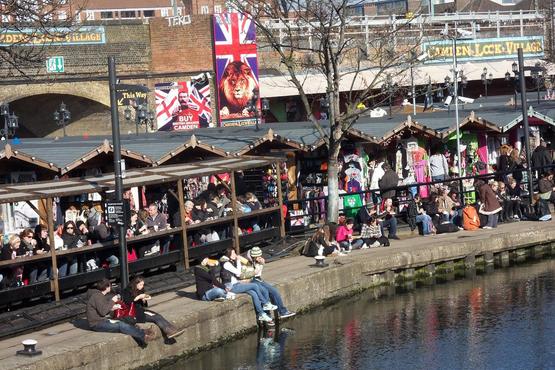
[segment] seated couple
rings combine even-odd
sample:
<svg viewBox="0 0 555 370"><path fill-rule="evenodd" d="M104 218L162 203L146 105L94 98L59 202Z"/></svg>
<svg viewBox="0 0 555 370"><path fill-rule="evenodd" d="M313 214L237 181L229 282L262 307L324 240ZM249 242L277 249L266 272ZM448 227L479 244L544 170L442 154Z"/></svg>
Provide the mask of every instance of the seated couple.
<svg viewBox="0 0 555 370"><path fill-rule="evenodd" d="M262 272L265 262L260 248L254 246L247 254L247 258L237 255L233 248L229 248L220 260L224 264L220 267L216 261L205 258L200 265L195 267L194 271L198 298L207 301L216 300L233 299L234 294L245 293L251 295L258 320L273 325L273 319L265 312L277 310L280 319L296 315L284 306L281 296L276 288L262 279Z"/></svg>

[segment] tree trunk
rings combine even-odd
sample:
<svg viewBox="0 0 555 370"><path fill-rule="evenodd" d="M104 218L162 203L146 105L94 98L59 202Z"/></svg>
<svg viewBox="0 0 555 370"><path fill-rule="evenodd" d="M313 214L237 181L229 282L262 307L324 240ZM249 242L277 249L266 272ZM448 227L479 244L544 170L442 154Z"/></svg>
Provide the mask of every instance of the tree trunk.
<svg viewBox="0 0 555 370"><path fill-rule="evenodd" d="M328 159L328 168L327 172L328 176L328 191L327 214L328 222L337 222L339 211L339 184L338 177L339 173L338 162L338 158L340 146L340 142L333 142L329 144Z"/></svg>

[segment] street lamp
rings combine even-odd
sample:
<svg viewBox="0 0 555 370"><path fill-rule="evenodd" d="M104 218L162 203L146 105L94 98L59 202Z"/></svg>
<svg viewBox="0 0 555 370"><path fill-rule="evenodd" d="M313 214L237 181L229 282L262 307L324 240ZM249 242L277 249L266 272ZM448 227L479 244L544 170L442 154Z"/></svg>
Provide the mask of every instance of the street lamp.
<svg viewBox="0 0 555 370"><path fill-rule="evenodd" d="M253 112L255 116L255 130L259 132L259 113L258 104L259 96L259 92L258 88L254 88L252 91L252 95L251 99L249 103L248 110L249 112Z"/></svg>
<svg viewBox="0 0 555 370"><path fill-rule="evenodd" d="M512 73L515 75L511 75L511 73L507 71L505 74L505 80L513 85L514 101L514 108L516 111L517 105L517 95L518 85L519 81L518 66L516 62L513 62L511 68L512 66Z"/></svg>
<svg viewBox="0 0 555 370"><path fill-rule="evenodd" d="M468 83L467 76L465 76L463 70L460 71L460 75L461 81L460 80L461 90L461 96L464 96L464 90L466 87Z"/></svg>
<svg viewBox="0 0 555 370"><path fill-rule="evenodd" d="M534 81L536 86L537 92L537 102L539 105L540 101L540 87L543 82L543 69L540 64L541 63L537 62L534 67L534 68L531 73L532 78Z"/></svg>
<svg viewBox="0 0 555 370"><path fill-rule="evenodd" d="M2 103L0 106L0 116L4 116L4 128L0 130L0 136L7 139L11 136L13 137L17 128L19 127L19 117L14 114L9 112L9 107L8 103Z"/></svg>
<svg viewBox="0 0 555 370"><path fill-rule="evenodd" d="M62 126L63 130L63 135L65 138L66 134L66 125L69 121L71 118L71 113L67 108L66 104L62 102L61 103L58 109L54 112L53 117L58 126Z"/></svg>
<svg viewBox="0 0 555 370"><path fill-rule="evenodd" d="M124 111L124 117L126 121L130 121L132 118L132 114L131 107L135 110L135 114L136 134L137 136L139 133L139 126L143 124L145 125L145 133L148 133L148 129L149 123L151 124L154 120L155 116L153 110L148 110L147 103L137 105L127 106Z"/></svg>
<svg viewBox="0 0 555 370"><path fill-rule="evenodd" d="M392 96L398 84L394 83L393 83L392 79L391 74L387 73L386 76L384 83L382 85L382 94L386 94L388 98L389 108L389 115L388 119L392 119Z"/></svg>
<svg viewBox="0 0 555 370"><path fill-rule="evenodd" d="M491 85L493 80L493 76L490 72L488 77L488 71L486 67L484 67L481 76L482 83L484 84L485 94L485 98L487 101L488 93L488 85Z"/></svg>
<svg viewBox="0 0 555 370"><path fill-rule="evenodd" d="M270 103L269 99L265 98L264 97L261 101L261 107L263 115L264 121L265 123L266 119L266 115L269 110L270 112Z"/></svg>

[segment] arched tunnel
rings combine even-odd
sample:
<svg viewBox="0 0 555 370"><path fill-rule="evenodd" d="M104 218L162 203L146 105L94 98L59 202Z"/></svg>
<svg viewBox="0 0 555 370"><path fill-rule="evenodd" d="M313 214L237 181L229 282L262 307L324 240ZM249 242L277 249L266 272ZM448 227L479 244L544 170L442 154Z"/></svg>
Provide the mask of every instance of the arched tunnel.
<svg viewBox="0 0 555 370"><path fill-rule="evenodd" d="M63 128L54 119L54 112L59 109L61 103L63 102L71 113L71 118L66 125L66 132L67 136L94 135L111 135L111 123L110 108L102 103L82 97L66 94L39 94L18 99L9 103L11 111L19 117L19 127L16 132L15 136L22 138L30 137L63 136ZM125 133L135 130L134 123L125 121L120 113L120 132Z"/></svg>

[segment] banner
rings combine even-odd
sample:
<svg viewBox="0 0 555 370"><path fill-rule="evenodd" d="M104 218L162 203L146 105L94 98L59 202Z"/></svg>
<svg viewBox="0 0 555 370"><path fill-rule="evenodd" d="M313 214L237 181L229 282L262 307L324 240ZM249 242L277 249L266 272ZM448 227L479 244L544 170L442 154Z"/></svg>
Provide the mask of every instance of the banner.
<svg viewBox="0 0 555 370"><path fill-rule="evenodd" d="M219 115L220 119L220 126L237 126L252 125L256 123L255 112L251 107L254 91L259 88L255 30L254 22L245 15L237 13L225 13L213 15L215 65ZM255 103L257 111L260 107L260 98Z"/></svg>
<svg viewBox="0 0 555 370"><path fill-rule="evenodd" d="M40 30L28 28L24 28L16 30L8 30L0 33L0 46L23 46L46 45L65 45L102 44L106 43L105 27L101 26L83 26L73 30L69 28L50 28L46 30Z"/></svg>
<svg viewBox="0 0 555 370"><path fill-rule="evenodd" d="M457 40L456 53L458 61L472 61L494 59L512 59L517 56L517 52L518 48L523 47L524 58L539 57L544 57L544 36L531 36L529 37L495 38ZM452 41L448 40L438 41L424 42L422 45L422 51L427 52L428 56L426 63L431 63L450 62L453 57Z"/></svg>
<svg viewBox="0 0 555 370"><path fill-rule="evenodd" d="M203 80L195 83L187 82L175 82L159 84L155 84L156 125L158 130L189 130L204 127L212 127L212 112L210 98L210 88L208 79Z"/></svg>

